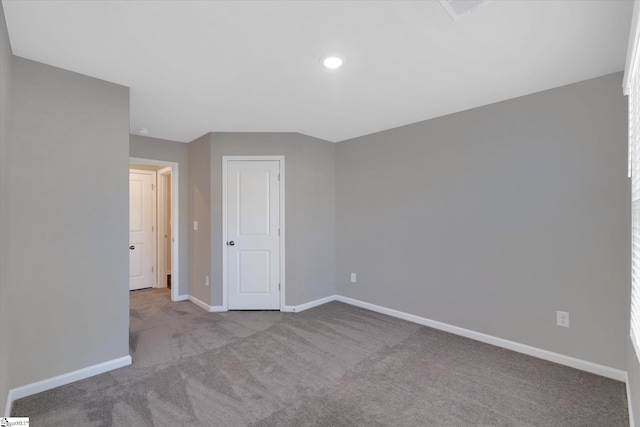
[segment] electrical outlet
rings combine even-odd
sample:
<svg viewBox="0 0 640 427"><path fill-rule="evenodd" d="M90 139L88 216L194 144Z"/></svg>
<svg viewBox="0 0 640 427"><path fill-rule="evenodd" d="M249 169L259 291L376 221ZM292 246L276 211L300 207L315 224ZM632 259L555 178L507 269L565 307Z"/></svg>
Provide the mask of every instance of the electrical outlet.
<svg viewBox="0 0 640 427"><path fill-rule="evenodd" d="M569 328L569 312L557 311L557 325L560 326Z"/></svg>
<svg viewBox="0 0 640 427"><path fill-rule="evenodd" d="M351 273L351 279L350 279L352 283L356 283L356 273Z"/></svg>
<svg viewBox="0 0 640 427"><path fill-rule="evenodd" d="M209 277L207 274L205 277L205 286L209 287L210 285Z"/></svg>
<svg viewBox="0 0 640 427"><path fill-rule="evenodd" d="M198 221L194 221L193 226L194 231L197 231L198 229Z"/></svg>

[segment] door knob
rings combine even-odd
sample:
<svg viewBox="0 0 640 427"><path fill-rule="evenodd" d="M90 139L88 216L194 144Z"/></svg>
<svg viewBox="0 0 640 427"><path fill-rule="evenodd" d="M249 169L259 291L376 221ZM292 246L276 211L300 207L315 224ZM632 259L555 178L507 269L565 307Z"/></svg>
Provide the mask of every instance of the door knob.
<svg viewBox="0 0 640 427"><path fill-rule="evenodd" d="M232 246L236 245L235 244L235 242L233 241L229 241L228 240L227 245Z"/></svg>
<svg viewBox="0 0 640 427"><path fill-rule="evenodd" d="M133 246L132 244L129 248L130 250L134 250L135 248L134 244Z"/></svg>

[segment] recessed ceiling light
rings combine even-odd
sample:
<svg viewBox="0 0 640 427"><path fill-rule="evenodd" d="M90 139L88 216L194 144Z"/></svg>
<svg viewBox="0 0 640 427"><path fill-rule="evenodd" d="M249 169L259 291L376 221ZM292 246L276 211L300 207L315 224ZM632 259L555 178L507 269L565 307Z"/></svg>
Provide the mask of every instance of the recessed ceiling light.
<svg viewBox="0 0 640 427"><path fill-rule="evenodd" d="M341 57L333 55L329 55L322 58L321 57L321 61L324 66L330 69L335 69L339 68L342 64L343 63L343 59Z"/></svg>
<svg viewBox="0 0 640 427"><path fill-rule="evenodd" d="M149 134L149 129L145 128L139 128L138 127L137 132L142 135L146 135Z"/></svg>

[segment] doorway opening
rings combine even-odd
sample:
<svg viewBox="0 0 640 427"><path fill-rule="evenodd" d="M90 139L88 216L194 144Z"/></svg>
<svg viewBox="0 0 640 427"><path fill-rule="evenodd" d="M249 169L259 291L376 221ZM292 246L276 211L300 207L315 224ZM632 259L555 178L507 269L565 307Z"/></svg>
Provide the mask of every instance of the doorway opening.
<svg viewBox="0 0 640 427"><path fill-rule="evenodd" d="M130 190L129 194L130 236L129 254L130 258L130 290L147 289L146 293L152 292L148 289L166 290L154 294L170 296L171 301L179 301L179 234L178 230L179 218L179 183L177 162L170 162L138 158L130 158Z"/></svg>

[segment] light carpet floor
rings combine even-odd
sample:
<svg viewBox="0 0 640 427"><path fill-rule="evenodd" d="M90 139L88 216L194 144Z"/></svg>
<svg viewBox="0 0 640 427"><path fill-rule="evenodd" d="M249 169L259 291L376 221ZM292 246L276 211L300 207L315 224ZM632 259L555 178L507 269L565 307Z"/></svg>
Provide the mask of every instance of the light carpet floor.
<svg viewBox="0 0 640 427"><path fill-rule="evenodd" d="M170 303L167 290L150 290L131 293L130 349L133 365L15 401L13 416L30 416L31 426L429 426L629 426L625 384L338 302L332 302L298 314L264 311L208 313L189 302Z"/></svg>

